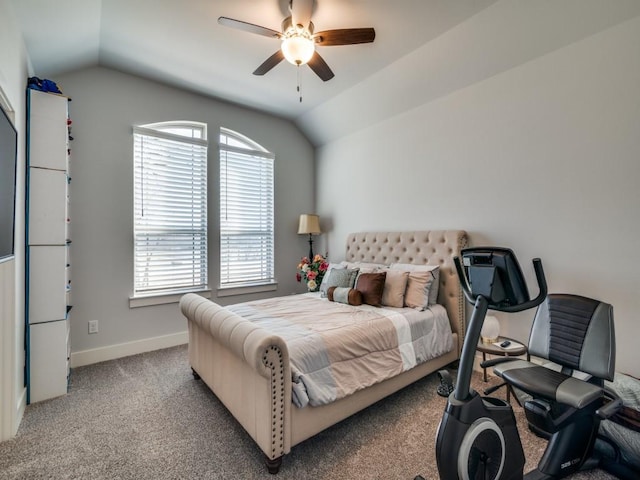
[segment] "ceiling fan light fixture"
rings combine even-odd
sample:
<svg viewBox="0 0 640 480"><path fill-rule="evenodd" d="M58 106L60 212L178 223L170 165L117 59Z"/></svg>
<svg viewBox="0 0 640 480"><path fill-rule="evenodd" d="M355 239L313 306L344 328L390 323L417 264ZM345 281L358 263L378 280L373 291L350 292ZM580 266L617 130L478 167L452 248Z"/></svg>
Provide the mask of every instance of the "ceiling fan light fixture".
<svg viewBox="0 0 640 480"><path fill-rule="evenodd" d="M294 27L288 30L283 36L281 47L282 53L287 61L294 65L304 65L310 61L315 51L315 43L311 36L306 30Z"/></svg>

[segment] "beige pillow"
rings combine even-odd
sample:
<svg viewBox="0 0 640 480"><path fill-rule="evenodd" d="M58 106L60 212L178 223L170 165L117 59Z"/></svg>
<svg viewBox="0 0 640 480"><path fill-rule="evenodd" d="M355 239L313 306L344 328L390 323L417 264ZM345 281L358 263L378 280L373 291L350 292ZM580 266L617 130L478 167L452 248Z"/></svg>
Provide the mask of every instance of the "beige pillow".
<svg viewBox="0 0 640 480"><path fill-rule="evenodd" d="M382 297L382 305L401 308L404 306L405 293L409 276L409 272L396 270L386 270L387 274Z"/></svg>
<svg viewBox="0 0 640 480"><path fill-rule="evenodd" d="M405 306L421 310L427 308L429 300L429 286L433 280L432 272L424 271L416 271L412 272L408 272L408 278L404 301Z"/></svg>
<svg viewBox="0 0 640 480"><path fill-rule="evenodd" d="M383 270L387 268L387 266L383 264L364 262L353 262L343 261L339 264L346 268L353 269L358 268L361 272L366 269L366 273L375 273L376 271Z"/></svg>
<svg viewBox="0 0 640 480"><path fill-rule="evenodd" d="M429 305L437 303L439 284L439 265L419 265L411 264L393 263L389 268L393 270L401 270L410 272L419 271L427 271L431 273L433 281L425 288L429 288Z"/></svg>

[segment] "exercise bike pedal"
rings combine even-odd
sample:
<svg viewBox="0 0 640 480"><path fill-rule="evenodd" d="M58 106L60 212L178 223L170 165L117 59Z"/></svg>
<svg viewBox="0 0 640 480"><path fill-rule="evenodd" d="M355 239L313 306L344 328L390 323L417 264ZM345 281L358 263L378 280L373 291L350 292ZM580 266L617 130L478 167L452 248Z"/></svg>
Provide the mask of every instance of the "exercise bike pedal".
<svg viewBox="0 0 640 480"><path fill-rule="evenodd" d="M441 383L437 388L437 392L439 396L448 397L453 392L454 388L453 382L451 376L447 370L441 370L437 372L437 373Z"/></svg>

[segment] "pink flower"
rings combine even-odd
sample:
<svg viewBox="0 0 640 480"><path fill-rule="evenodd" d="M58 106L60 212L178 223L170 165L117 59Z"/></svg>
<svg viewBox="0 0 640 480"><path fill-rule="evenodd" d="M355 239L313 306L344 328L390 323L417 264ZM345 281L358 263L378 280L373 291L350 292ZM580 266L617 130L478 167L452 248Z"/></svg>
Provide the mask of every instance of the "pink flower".
<svg viewBox="0 0 640 480"><path fill-rule="evenodd" d="M323 255L317 254L316 253L311 262L308 257L302 257L297 266L296 279L300 282L304 282L309 290L315 291L322 280L328 269L329 264Z"/></svg>

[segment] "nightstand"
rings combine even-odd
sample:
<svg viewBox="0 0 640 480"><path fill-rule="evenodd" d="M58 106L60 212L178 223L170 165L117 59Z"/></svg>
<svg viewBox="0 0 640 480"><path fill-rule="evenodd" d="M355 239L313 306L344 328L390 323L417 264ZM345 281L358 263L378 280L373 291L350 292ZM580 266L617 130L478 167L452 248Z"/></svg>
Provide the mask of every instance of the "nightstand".
<svg viewBox="0 0 640 480"><path fill-rule="evenodd" d="M478 343L476 350L482 352L482 360L483 362L487 360L486 356L487 354L499 356L516 356L527 355L527 360L530 361L530 356L528 352L527 346L516 340L506 337L500 336L496 343L501 343L507 340L511 342L511 345L505 348L499 346L492 343L484 343L481 339ZM488 382L486 368L483 368L483 381ZM507 386L507 401L510 402L511 387Z"/></svg>

